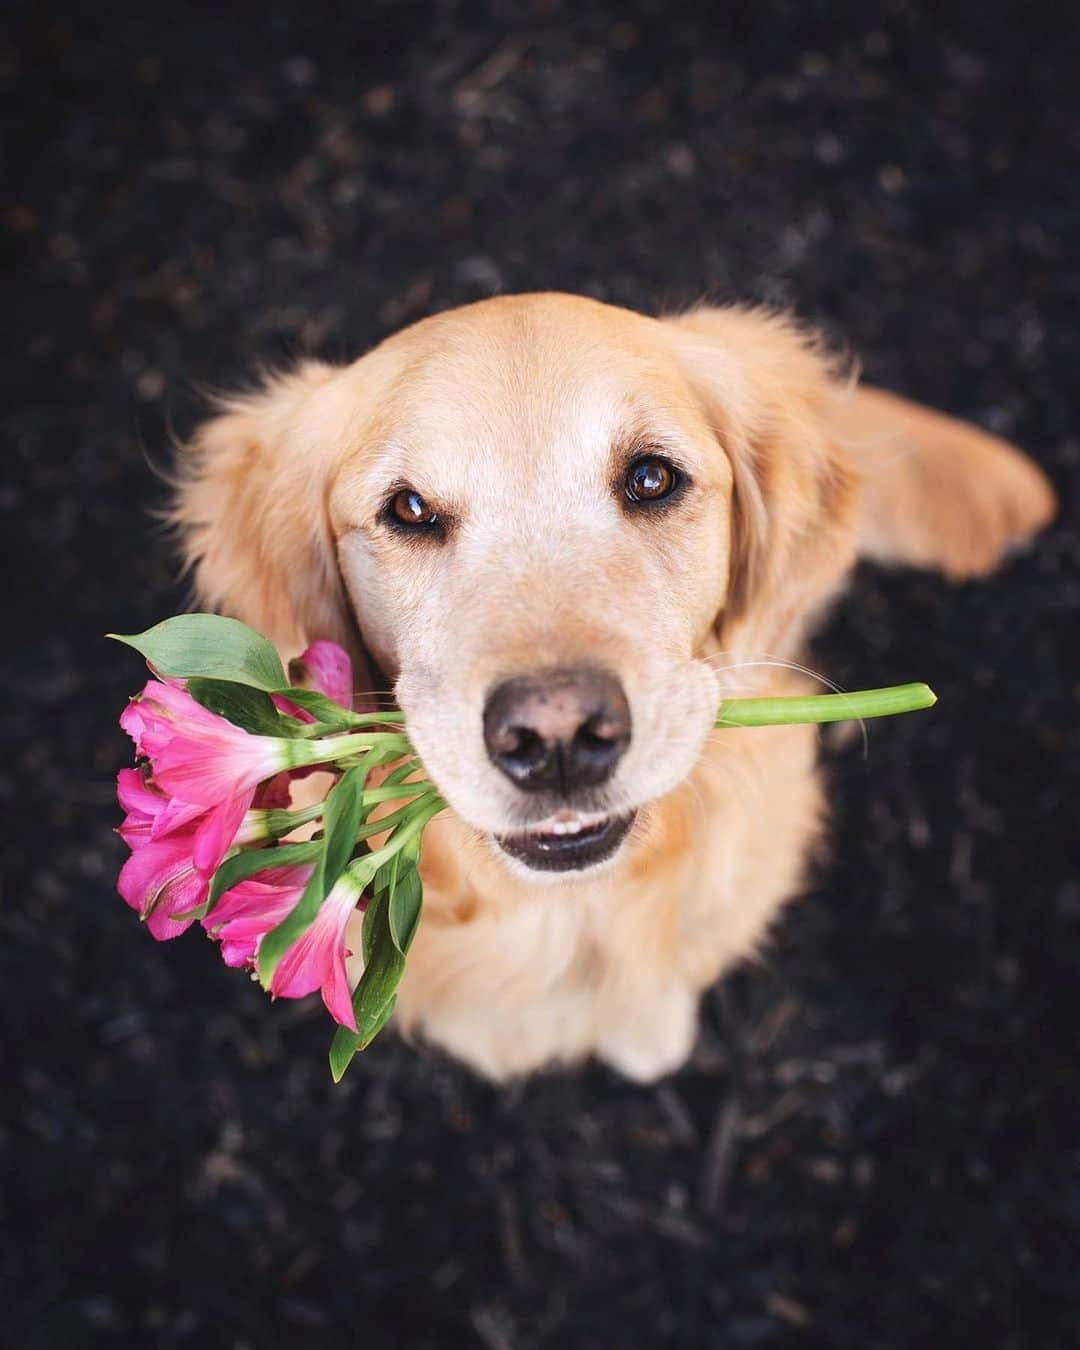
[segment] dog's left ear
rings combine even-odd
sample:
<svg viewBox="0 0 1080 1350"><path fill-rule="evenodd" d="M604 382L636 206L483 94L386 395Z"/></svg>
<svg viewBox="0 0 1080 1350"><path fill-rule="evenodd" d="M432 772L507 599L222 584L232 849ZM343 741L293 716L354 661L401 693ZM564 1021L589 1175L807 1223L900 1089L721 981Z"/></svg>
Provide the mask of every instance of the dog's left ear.
<svg viewBox="0 0 1080 1350"><path fill-rule="evenodd" d="M788 320L768 312L737 307L718 309L705 307L664 322L678 362L734 475L728 594L716 627L723 649L785 657L797 650L807 631L841 587L856 558L858 476L839 439L829 435L828 416L837 385L834 370L817 343Z"/></svg>
<svg viewBox="0 0 1080 1350"><path fill-rule="evenodd" d="M220 402L217 415L203 424L177 457L177 488L171 512L186 567L193 575L196 604L237 618L266 635L288 659L315 638L329 638L346 647L353 659L359 689L371 688L371 664L345 598L327 519L328 452L336 442L321 422L316 402L338 372L331 366L309 360L287 373L266 378L253 392Z"/></svg>

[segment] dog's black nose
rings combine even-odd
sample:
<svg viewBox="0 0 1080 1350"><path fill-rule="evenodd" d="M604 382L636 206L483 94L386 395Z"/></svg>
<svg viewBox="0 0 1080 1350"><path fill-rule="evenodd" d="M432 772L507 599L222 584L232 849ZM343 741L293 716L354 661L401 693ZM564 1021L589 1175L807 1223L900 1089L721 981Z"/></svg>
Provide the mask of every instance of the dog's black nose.
<svg viewBox="0 0 1080 1350"><path fill-rule="evenodd" d="M585 668L543 671L506 680L491 691L484 710L484 739L491 761L521 789L532 792L546 790L566 795L577 789L598 786L608 779L631 740L631 715L625 694L617 678L603 671Z"/></svg>

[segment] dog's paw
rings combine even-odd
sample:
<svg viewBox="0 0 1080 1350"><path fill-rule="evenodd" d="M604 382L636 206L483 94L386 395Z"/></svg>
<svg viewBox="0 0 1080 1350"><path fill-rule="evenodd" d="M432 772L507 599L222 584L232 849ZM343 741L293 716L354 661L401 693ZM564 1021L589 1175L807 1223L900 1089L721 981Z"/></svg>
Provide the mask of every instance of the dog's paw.
<svg viewBox="0 0 1080 1350"><path fill-rule="evenodd" d="M625 1022L599 1042L595 1051L597 1058L633 1081L644 1084L655 1082L680 1068L690 1055L696 1037L698 995L687 988L675 987L658 999L644 1003L633 1020Z"/></svg>

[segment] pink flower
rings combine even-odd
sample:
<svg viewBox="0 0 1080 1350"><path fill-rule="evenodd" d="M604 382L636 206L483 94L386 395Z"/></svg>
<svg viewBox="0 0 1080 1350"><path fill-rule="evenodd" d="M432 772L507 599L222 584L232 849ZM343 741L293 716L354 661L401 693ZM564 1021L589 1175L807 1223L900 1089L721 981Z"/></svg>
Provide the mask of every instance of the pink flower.
<svg viewBox="0 0 1080 1350"><path fill-rule="evenodd" d="M355 1031L356 1025L346 971L346 957L352 954L345 946L345 927L359 900L362 888L346 872L341 876L324 901L313 923L282 955L271 978L270 990L275 996L301 997L319 988L326 1008L337 1022Z"/></svg>
<svg viewBox="0 0 1080 1350"><path fill-rule="evenodd" d="M210 877L236 839L253 796L253 788L226 799L212 810L202 811L174 801L153 789L137 769L124 769L117 777L118 800L127 813L118 831L132 851L118 878L118 890L127 903L143 918L156 940L166 940L183 933L193 920L181 918L207 899Z"/></svg>
<svg viewBox="0 0 1080 1350"><path fill-rule="evenodd" d="M289 767L289 741L273 737L253 735L200 705L186 690L151 679L138 698L131 701L120 718L120 725L135 741L136 753L150 759L155 783L181 802L208 809L255 788L258 783Z"/></svg>
<svg viewBox="0 0 1080 1350"><path fill-rule="evenodd" d="M309 928L284 951L270 980L270 992L277 997L299 998L320 989L325 1005L335 1020L355 1031L356 1026L346 971L346 959L351 953L345 945L345 927L360 898L361 887L345 873L333 887ZM313 869L309 864L268 869L226 891L203 924L222 943L222 957L229 966L254 965L261 939L288 915L301 896Z"/></svg>
<svg viewBox="0 0 1080 1350"><path fill-rule="evenodd" d="M353 674L351 661L345 649L330 640L317 640L289 664L290 681L294 686L314 689L346 709L351 711L353 702ZM298 707L284 695L273 695L275 705L283 712L309 723L316 720L308 711Z"/></svg>
<svg viewBox="0 0 1080 1350"><path fill-rule="evenodd" d="M290 663L290 683L316 689L344 708L351 709L353 700L353 672L350 658L344 648L330 640L318 640L310 645L300 657Z"/></svg>
<svg viewBox="0 0 1080 1350"><path fill-rule="evenodd" d="M211 913L201 921L211 936L220 938L222 956L227 965L234 967L254 964L259 943L263 936L286 917L298 901L311 875L312 865L293 865L282 867L272 867L239 883L223 894Z"/></svg>

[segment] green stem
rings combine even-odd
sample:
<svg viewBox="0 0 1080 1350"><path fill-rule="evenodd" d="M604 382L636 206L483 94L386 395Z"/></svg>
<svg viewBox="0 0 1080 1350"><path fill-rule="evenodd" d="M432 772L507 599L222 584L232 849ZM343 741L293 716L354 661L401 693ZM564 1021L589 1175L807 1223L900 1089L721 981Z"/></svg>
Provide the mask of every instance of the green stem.
<svg viewBox="0 0 1080 1350"><path fill-rule="evenodd" d="M367 728L383 726L394 727L403 722L405 716L399 712L387 713L355 714L339 708L342 731L361 731ZM309 724L304 724L291 719L295 724L293 735L296 739L310 741L326 734L329 723L319 721ZM402 735L401 730L389 731L376 734ZM284 698L289 696L287 691L281 691Z"/></svg>
<svg viewBox="0 0 1080 1350"><path fill-rule="evenodd" d="M290 761L286 767L308 767L320 764L337 762L378 749L383 753L383 758L397 757L386 752L398 751L402 754L408 753L411 748L403 733L380 733L368 732L363 734L345 734L305 741L300 739L286 742L290 753Z"/></svg>
<svg viewBox="0 0 1080 1350"><path fill-rule="evenodd" d="M262 838L279 838L322 816L325 802L321 801L308 807L292 809L279 808L271 809L252 809L246 813L242 832L245 842Z"/></svg>
<svg viewBox="0 0 1080 1350"><path fill-rule="evenodd" d="M404 714L398 710L377 711L379 712L362 713L348 712L348 719L349 725L358 726L401 723L404 719ZM285 698L289 695L283 690Z"/></svg>
<svg viewBox="0 0 1080 1350"><path fill-rule="evenodd" d="M371 853L362 855L351 864L349 868L365 879L373 874L375 870L401 850L411 839L421 832L429 821L445 807L446 803L439 795L433 795L427 805L419 807L413 802L411 816L395 830L393 836L383 846ZM380 829L385 822L378 822Z"/></svg>
<svg viewBox="0 0 1080 1350"><path fill-rule="evenodd" d="M717 727L749 727L801 723L823 723L888 716L926 709L934 705L936 696L925 683L912 683L878 689L815 696L733 699L724 700L719 707L716 722Z"/></svg>
<svg viewBox="0 0 1080 1350"><path fill-rule="evenodd" d="M401 784L410 774L419 770L421 766L418 757L414 756L405 763L399 766L388 775L384 781L383 786Z"/></svg>
<svg viewBox="0 0 1080 1350"><path fill-rule="evenodd" d="M239 837L241 844L282 837L322 816L326 801L320 801L304 808L286 809L251 809L246 813ZM429 781L420 780L405 784L394 784L364 789L364 808L388 801L421 798L434 787ZM416 805L414 799L405 810ZM390 821L392 817L386 816L384 820ZM395 812L394 821L399 817ZM378 828L370 832L378 832Z"/></svg>
<svg viewBox="0 0 1080 1350"><path fill-rule="evenodd" d="M386 781L377 788L365 788L364 795L365 804L405 798L411 796L416 797L422 795L434 786L429 780L417 780L409 783L390 784Z"/></svg>
<svg viewBox="0 0 1080 1350"><path fill-rule="evenodd" d="M433 793L428 792L418 801L412 801L393 812L377 820L367 822L358 829L357 836L358 841L364 840L377 834L393 829L410 818L412 814L422 807L425 797L433 799ZM372 794L365 792L365 804L371 800Z"/></svg>

